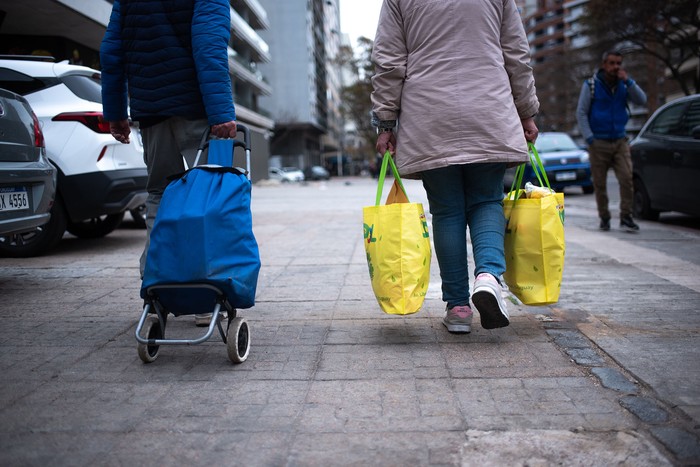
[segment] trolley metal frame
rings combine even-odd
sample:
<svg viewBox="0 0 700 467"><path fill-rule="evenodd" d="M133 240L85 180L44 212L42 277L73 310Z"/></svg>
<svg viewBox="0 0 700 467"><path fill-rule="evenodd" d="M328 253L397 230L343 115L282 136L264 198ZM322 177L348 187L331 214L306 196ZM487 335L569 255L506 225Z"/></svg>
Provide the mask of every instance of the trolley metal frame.
<svg viewBox="0 0 700 467"><path fill-rule="evenodd" d="M190 282L192 283L168 283L151 286L146 289L147 296L143 310L135 330L135 337L138 343L137 349L140 357L147 364L157 359L160 345L197 345L209 340L213 334L216 327L223 341L227 345L229 358L235 363L241 363L247 358L250 346L250 332L247 322L242 318L237 316L237 311L227 299L224 292L216 286L206 283ZM213 291L216 295L216 301L212 313L210 324L202 336L192 339L165 339L165 333L168 312L159 301L158 292L162 290L186 288L193 289L207 289ZM238 124L236 129L244 134L244 141L234 139L233 148L240 147L245 150L246 164L245 176L250 180L250 160L251 156L250 131L246 126ZM209 145L210 128L207 128L202 137L193 167L197 166L203 152ZM222 325L224 309L229 317L225 332ZM145 328L146 337L142 335ZM234 155L232 152L232 167Z"/></svg>

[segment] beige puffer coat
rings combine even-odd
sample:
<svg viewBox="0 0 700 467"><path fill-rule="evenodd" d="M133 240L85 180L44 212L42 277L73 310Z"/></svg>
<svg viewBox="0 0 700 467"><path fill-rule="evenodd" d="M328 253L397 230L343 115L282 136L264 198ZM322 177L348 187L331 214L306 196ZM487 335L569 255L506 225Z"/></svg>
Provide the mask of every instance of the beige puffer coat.
<svg viewBox="0 0 700 467"><path fill-rule="evenodd" d="M372 80L374 90L371 96L374 111L379 120L398 120L396 162L402 175L415 178L418 172L450 165L486 162L520 163L527 160L527 146L520 120L535 115L539 108L530 61L529 47L514 0L384 0L381 12L372 57L377 70Z"/></svg>

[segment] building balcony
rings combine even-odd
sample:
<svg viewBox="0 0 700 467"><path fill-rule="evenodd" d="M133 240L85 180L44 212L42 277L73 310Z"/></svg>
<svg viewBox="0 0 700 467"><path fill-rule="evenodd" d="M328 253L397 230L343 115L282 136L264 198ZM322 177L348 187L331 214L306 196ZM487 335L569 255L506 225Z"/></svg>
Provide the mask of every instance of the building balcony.
<svg viewBox="0 0 700 467"><path fill-rule="evenodd" d="M0 34L14 35L54 36L64 37L94 50L98 50L111 14L112 3L106 0L65 1L24 0L20 1L2 1L2 9L4 13L3 21L0 22Z"/></svg>
<svg viewBox="0 0 700 467"><path fill-rule="evenodd" d="M559 41L563 39L564 35L564 30L558 30L551 34L544 34L536 37L530 41L530 45L536 48L546 44L552 43L552 41Z"/></svg>
<svg viewBox="0 0 700 467"><path fill-rule="evenodd" d="M274 128L276 122L270 117L269 113L261 110L254 111L237 102L235 103L236 115L236 119L249 125L253 125L266 130L270 130Z"/></svg>
<svg viewBox="0 0 700 467"><path fill-rule="evenodd" d="M243 42L255 52L257 62L269 62L271 58L268 45L238 13L231 8L230 12L231 18L232 38L232 42L241 41Z"/></svg>
<svg viewBox="0 0 700 467"><path fill-rule="evenodd" d="M229 48L229 68L233 73L233 78L239 80L244 81L251 85L258 90L257 94L270 95L272 94L272 88L269 84L265 82L260 71L255 69L250 65L241 60L233 50Z"/></svg>
<svg viewBox="0 0 700 467"><path fill-rule="evenodd" d="M268 29L270 25L266 10L264 8L259 2L258 0L232 0L231 4L236 10L241 11L244 7L249 13L248 18L248 22L253 29Z"/></svg>

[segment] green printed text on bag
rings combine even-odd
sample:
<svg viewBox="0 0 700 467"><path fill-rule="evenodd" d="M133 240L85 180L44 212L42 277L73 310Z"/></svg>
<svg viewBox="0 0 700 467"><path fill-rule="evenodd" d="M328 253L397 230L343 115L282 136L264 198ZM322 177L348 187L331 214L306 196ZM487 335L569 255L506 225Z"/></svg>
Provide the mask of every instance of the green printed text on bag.
<svg viewBox="0 0 700 467"><path fill-rule="evenodd" d="M363 208L364 242L372 287L378 302L383 311L389 314L405 315L417 312L421 308L428 288L430 272L431 250L427 224L422 204L409 202L398 172L388 151L384 156L380 173L375 205ZM388 164L391 165L395 180L385 205L379 205Z"/></svg>
<svg viewBox="0 0 700 467"><path fill-rule="evenodd" d="M556 193L539 198L528 199L520 188L525 165L521 165L516 172L514 183L504 202L504 213L507 223L505 238L506 270L504 278L511 292L527 305L546 305L558 302L562 282L565 251L564 224L564 194ZM550 187L547 177L534 145L530 144L531 164L542 186Z"/></svg>

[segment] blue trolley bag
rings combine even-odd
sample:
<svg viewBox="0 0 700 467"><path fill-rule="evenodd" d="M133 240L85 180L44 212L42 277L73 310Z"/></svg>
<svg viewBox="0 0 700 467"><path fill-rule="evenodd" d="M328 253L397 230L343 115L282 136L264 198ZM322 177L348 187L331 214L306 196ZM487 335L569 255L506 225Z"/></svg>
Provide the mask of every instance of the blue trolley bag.
<svg viewBox="0 0 700 467"><path fill-rule="evenodd" d="M163 285L194 284L209 284L218 288L234 308L251 308L254 304L258 276L261 265L258 246L252 230L251 195L251 182L240 169L210 164L194 167L172 182L165 189L152 231L140 296L147 299L149 287ZM216 304L217 293L207 288L168 288L158 289L158 300L167 311L175 315L210 313ZM208 161L221 164L225 160L232 161L234 140L210 140Z"/></svg>

